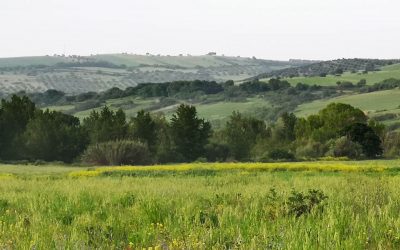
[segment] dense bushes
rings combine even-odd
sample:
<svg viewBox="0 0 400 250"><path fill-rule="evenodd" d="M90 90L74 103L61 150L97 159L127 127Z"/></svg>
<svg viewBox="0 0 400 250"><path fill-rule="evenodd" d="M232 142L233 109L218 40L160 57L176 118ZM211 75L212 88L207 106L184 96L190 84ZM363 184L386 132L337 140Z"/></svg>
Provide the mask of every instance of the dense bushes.
<svg viewBox="0 0 400 250"><path fill-rule="evenodd" d="M33 160L38 159L48 161L59 161L70 162L81 154L88 142L88 138L81 126L78 118L53 111L44 111L38 110L35 115L35 117L28 122L25 132L22 135L22 140L26 158Z"/></svg>
<svg viewBox="0 0 400 250"><path fill-rule="evenodd" d="M107 107L92 112L81 124L78 118L55 111L41 111L28 98L14 96L10 101L3 100L0 110L0 159L5 160L36 160L72 162L85 151L83 159L89 163L107 165L161 163L173 162L212 161L285 161L299 159L311 159L326 156L357 158L373 158L382 156L385 148L385 153L394 156L399 144L395 136L386 137L384 127L376 121L368 121L368 117L360 110L346 104L332 103L318 113L305 118L297 118L294 114L283 112L277 122L268 124L263 120L236 112L232 114L222 128L213 131L209 122L198 116L195 106L181 104L169 122L163 117L140 111L128 122L124 113L121 109L114 111Z"/></svg>
<svg viewBox="0 0 400 250"><path fill-rule="evenodd" d="M98 165L142 165L151 163L150 153L146 145L140 142L124 140L118 141L112 141L90 145L85 151L83 155L82 160L87 163Z"/></svg>
<svg viewBox="0 0 400 250"><path fill-rule="evenodd" d="M348 137L344 136L339 138L335 140L331 140L331 142L329 142L330 146L330 148L327 154L328 156L339 157L347 157L353 159L357 159L361 158L362 154L362 147L359 143L351 141Z"/></svg>

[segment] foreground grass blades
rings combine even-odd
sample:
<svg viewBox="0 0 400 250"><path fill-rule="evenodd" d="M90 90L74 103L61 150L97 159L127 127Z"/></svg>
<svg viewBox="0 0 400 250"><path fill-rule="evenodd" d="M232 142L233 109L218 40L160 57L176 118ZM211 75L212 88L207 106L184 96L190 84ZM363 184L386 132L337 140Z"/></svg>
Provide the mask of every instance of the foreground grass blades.
<svg viewBox="0 0 400 250"><path fill-rule="evenodd" d="M400 161L367 161L363 162L321 162L254 164L190 164L146 167L134 167L94 168L93 170L45 166L0 166L0 249L80 249L84 248L111 249L186 249L349 249L398 249L400 245L400 204L399 177L396 170ZM323 201L323 206L315 209L304 207L313 193ZM91 173L94 177L86 178L84 173Z"/></svg>

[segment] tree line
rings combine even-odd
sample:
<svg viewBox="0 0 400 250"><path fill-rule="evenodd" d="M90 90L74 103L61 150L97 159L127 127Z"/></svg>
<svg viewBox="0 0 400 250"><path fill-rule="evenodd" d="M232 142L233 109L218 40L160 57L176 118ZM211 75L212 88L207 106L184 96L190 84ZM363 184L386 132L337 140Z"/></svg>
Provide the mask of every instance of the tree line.
<svg viewBox="0 0 400 250"><path fill-rule="evenodd" d="M214 130L209 122L199 117L194 106L181 104L169 121L163 115L156 115L142 110L129 120L121 109L114 111L106 106L98 111L92 111L89 116L81 121L77 118L60 112L40 109L26 96L22 97L14 96L9 100L2 100L0 111L0 159L4 161L30 160L59 161L70 163L76 161L105 165L166 163L170 162L215 161L266 161L314 159L327 156L357 159L382 157L386 155L397 156L400 146L399 134L387 133L384 126L377 122L369 119L361 110L346 104L332 103L318 113L305 118L299 118L291 113L283 113L275 123L268 124L262 120L234 112L222 128Z"/></svg>

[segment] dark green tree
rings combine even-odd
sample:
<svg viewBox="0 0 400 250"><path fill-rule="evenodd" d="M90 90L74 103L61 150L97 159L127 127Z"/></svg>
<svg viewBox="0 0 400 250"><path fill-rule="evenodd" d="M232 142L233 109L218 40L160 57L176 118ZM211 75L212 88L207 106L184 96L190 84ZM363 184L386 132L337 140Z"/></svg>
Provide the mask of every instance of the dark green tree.
<svg viewBox="0 0 400 250"><path fill-rule="evenodd" d="M237 160L250 160L250 153L253 147L256 143L257 138L265 136L267 132L266 126L264 121L249 117L245 117L238 112L233 112L229 119L223 132L226 142L230 149L232 156Z"/></svg>
<svg viewBox="0 0 400 250"><path fill-rule="evenodd" d="M332 103L320 111L317 115L312 115L305 119L300 119L296 124L296 136L299 138L308 138L312 139L316 141L324 142L328 140L340 137L344 128L352 124L357 123L361 123L366 124L368 118L360 109L352 107L351 105L340 103Z"/></svg>
<svg viewBox="0 0 400 250"><path fill-rule="evenodd" d="M285 112L280 117L278 123L278 125L280 125L277 130L278 135L279 139L290 142L295 140L296 139L295 128L297 120L297 118L293 113L289 113Z"/></svg>
<svg viewBox="0 0 400 250"><path fill-rule="evenodd" d="M150 151L154 152L156 148L157 131L156 124L156 123L151 116L149 112L144 112L146 111L142 110L137 113L137 116L131 119L130 128L131 126L132 137L137 140L139 141L147 144L150 150Z"/></svg>
<svg viewBox="0 0 400 250"><path fill-rule="evenodd" d="M367 158L374 158L382 155L383 151L381 145L382 143L379 137L372 128L365 124L361 123L355 123L350 125L344 129L344 134L354 142L358 143L362 146L363 152Z"/></svg>
<svg viewBox="0 0 400 250"><path fill-rule="evenodd" d="M48 110L44 111L38 110L34 118L30 120L22 137L24 142L25 156L27 159L36 160L71 162L84 151L88 143L88 136L80 126L80 122L78 118L58 112Z"/></svg>
<svg viewBox="0 0 400 250"><path fill-rule="evenodd" d="M121 139L125 139L128 133L128 125L126 121L126 116L122 109L120 109L115 112L111 110L106 106L99 112L93 110L89 117L85 118L83 122L83 126L86 130L88 132L91 143L96 143L109 141Z"/></svg>
<svg viewBox="0 0 400 250"><path fill-rule="evenodd" d="M27 125L30 120L34 117L36 108L34 103L26 96L20 97L13 95L9 101L3 99L1 102L0 115L0 159L13 160L20 159L22 155L22 147L21 136L25 130Z"/></svg>
<svg viewBox="0 0 400 250"><path fill-rule="evenodd" d="M192 161L204 155L205 146L208 142L211 132L211 124L203 119L198 118L196 108L193 106L181 104L178 108L175 114L173 114L171 121L171 132L172 138L176 148L177 153L179 154L183 161Z"/></svg>

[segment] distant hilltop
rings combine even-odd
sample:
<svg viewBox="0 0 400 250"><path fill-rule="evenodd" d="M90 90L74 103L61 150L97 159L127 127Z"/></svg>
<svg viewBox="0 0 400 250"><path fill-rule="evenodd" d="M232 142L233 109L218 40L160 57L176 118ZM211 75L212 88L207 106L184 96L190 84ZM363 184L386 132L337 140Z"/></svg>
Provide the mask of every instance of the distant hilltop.
<svg viewBox="0 0 400 250"><path fill-rule="evenodd" d="M93 91L103 91L115 87L122 89L134 86L140 83L155 83L186 80L203 80L221 82L229 80L239 81L268 72L306 65L307 61L302 62L269 60L244 57L220 56L215 52L211 52L206 55L198 56L187 55L169 56L147 54L141 55L125 53L113 54L100 54L87 56L73 55L61 55L7 58L0 58L0 92L4 94L14 93L19 91L34 92L40 92L52 89L62 91L68 94L76 94Z"/></svg>

